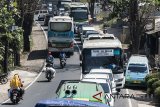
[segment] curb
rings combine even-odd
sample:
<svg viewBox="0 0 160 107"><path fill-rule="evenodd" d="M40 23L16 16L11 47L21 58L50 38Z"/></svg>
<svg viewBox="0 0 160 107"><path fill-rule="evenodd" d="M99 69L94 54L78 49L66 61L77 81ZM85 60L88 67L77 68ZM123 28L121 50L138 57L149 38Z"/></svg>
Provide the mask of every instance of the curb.
<svg viewBox="0 0 160 107"><path fill-rule="evenodd" d="M25 90L26 90L32 85L33 85L34 82L39 78L42 73L42 71L45 65L45 58L43 64L39 70L40 71L32 82L27 85L24 89ZM40 25L41 29L42 30L44 35L47 41L47 36L44 30L38 22L36 20L35 24L38 25L36 24ZM9 99L3 101L3 102L0 103L1 105L9 101L11 99L7 98ZM46 48L47 50L47 47Z"/></svg>

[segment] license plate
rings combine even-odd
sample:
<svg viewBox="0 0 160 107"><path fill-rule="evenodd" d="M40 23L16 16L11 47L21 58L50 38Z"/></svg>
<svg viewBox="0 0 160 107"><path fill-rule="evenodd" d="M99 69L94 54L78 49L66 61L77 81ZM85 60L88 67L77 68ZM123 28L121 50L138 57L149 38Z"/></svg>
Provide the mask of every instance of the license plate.
<svg viewBox="0 0 160 107"><path fill-rule="evenodd" d="M139 81L133 81L133 83L142 83Z"/></svg>

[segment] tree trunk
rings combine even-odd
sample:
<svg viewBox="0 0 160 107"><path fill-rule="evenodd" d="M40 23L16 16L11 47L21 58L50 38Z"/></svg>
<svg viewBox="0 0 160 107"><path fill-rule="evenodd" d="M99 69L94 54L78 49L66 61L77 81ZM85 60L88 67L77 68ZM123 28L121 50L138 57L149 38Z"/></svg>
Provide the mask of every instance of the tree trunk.
<svg viewBox="0 0 160 107"><path fill-rule="evenodd" d="M89 7L91 18L94 18L94 8L95 0L91 0L89 3Z"/></svg>
<svg viewBox="0 0 160 107"><path fill-rule="evenodd" d="M26 13L24 17L23 26L24 34L23 32L24 44L24 51L30 51L30 35L32 30L33 18L33 14L29 13Z"/></svg>
<svg viewBox="0 0 160 107"><path fill-rule="evenodd" d="M8 50L9 52L8 40L6 40L5 43L5 47L4 60L4 72L7 73L8 71Z"/></svg>

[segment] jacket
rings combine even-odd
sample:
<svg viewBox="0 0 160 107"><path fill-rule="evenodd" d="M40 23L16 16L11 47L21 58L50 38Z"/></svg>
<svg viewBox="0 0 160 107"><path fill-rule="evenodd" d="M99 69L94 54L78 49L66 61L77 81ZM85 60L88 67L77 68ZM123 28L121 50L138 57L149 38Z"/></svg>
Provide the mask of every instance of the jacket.
<svg viewBox="0 0 160 107"><path fill-rule="evenodd" d="M21 81L21 80L18 75L14 75L11 81L10 82L10 86L12 89L16 89L22 87L23 85Z"/></svg>

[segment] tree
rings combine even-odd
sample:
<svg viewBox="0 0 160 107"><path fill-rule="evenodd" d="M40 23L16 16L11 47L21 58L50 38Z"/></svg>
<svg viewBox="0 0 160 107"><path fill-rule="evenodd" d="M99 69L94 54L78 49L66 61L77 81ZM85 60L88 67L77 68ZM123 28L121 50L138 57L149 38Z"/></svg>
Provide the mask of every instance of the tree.
<svg viewBox="0 0 160 107"><path fill-rule="evenodd" d="M82 0L80 1L86 3L87 1L89 9L91 17L92 18L94 18L94 9L95 1L97 0Z"/></svg>
<svg viewBox="0 0 160 107"><path fill-rule="evenodd" d="M8 70L8 57L9 59L8 55L10 54L8 54L10 47L10 45L9 45L11 42L19 33L18 34L17 32L15 37L12 35L13 31L12 32L12 27L14 24L15 23L14 16L18 14L17 10L15 9L17 8L13 8L13 2L10 2L4 0L0 1L0 4L2 4L0 8L0 41L3 49L3 45L4 47L4 62L3 60L4 64L3 62L4 68L4 72L7 72ZM15 46L20 45L17 42L14 44Z"/></svg>
<svg viewBox="0 0 160 107"><path fill-rule="evenodd" d="M33 21L34 13L37 7L37 5L39 2L39 0L17 0L17 7L20 13L21 18L17 21L18 26L22 27L24 31L23 33L24 43L23 41L24 45L23 45L24 47L24 51L30 51L30 33L31 35Z"/></svg>
<svg viewBox="0 0 160 107"><path fill-rule="evenodd" d="M138 0L131 0L130 3L130 19L129 17L130 21L130 31L132 43L132 48L133 46L132 51L134 53L139 53L140 44L141 38L145 32L145 27L149 20L155 10L155 0L141 0L139 1L140 3L139 2L138 4Z"/></svg>

